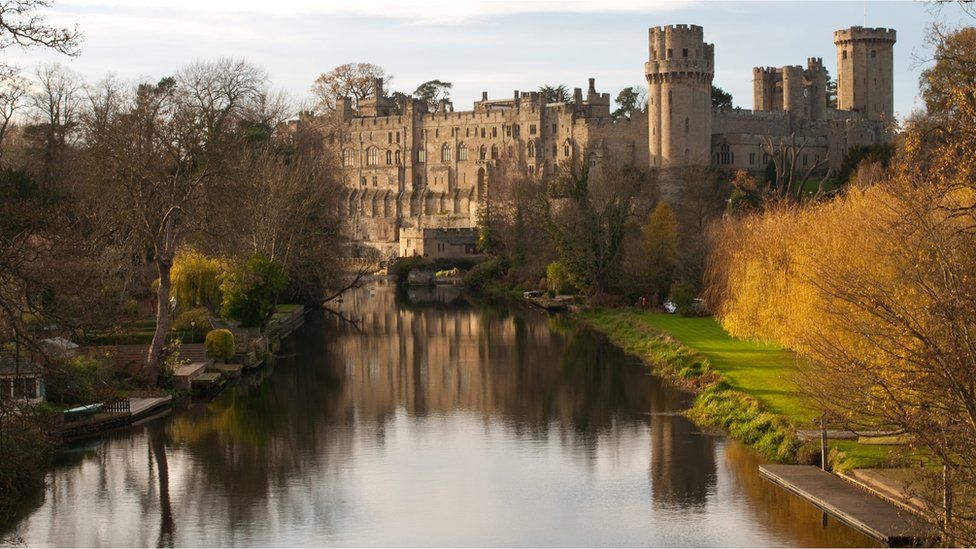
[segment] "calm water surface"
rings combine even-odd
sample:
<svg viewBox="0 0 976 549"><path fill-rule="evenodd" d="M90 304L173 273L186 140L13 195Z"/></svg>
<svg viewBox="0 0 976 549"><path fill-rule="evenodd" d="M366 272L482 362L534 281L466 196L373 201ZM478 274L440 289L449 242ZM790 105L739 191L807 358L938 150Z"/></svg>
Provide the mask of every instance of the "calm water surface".
<svg viewBox="0 0 976 549"><path fill-rule="evenodd" d="M598 336L526 307L475 305L454 288L419 291L398 298L390 286L380 283L349 296L336 314L313 315L287 347L277 365L206 404L195 404L170 416L71 448L50 474L47 488L2 535L20 537L28 546L270 546L349 545L843 546L872 544L870 540L824 517L817 509L763 482L756 472L758 457L738 443L701 432L675 412L687 405L687 396L666 386Z"/></svg>

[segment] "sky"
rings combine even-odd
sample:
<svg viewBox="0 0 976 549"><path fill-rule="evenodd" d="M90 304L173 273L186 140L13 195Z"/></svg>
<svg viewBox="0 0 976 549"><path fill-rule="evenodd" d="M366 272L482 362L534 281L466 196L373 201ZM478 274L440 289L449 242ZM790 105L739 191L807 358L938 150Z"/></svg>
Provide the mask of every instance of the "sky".
<svg viewBox="0 0 976 549"><path fill-rule="evenodd" d="M736 107L752 108L752 67L761 66L805 65L807 57L822 57L830 73L836 76L836 56L832 31L855 25L896 28L894 79L895 111L902 117L918 107L918 77L931 53L924 40L927 26L938 19L952 25L976 24L952 4L934 13L932 4L917 2L766 2L627 0L346 0L53 0L53 6L43 13L50 23L78 26L84 36L80 56L69 58L44 51L7 49L5 58L24 67L51 61L62 62L92 82L111 74L126 80L157 80L191 61L240 56L265 68L274 88L287 92L297 103L308 99L310 85L318 75L346 62L371 62L381 66L395 77L388 89L410 93L422 82L436 78L452 82L455 110L468 110L485 90L491 98L510 97L514 90L531 91L546 83L586 88L588 77L595 77L598 91L616 94L622 87L644 85L643 65L648 55L647 28L679 23L702 25L706 41L715 44L715 84L732 93Z"/></svg>

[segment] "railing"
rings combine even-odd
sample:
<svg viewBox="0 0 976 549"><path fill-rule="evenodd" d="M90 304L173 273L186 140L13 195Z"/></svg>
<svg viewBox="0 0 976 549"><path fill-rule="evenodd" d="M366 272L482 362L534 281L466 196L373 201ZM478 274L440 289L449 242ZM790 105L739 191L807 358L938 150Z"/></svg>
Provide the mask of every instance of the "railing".
<svg viewBox="0 0 976 549"><path fill-rule="evenodd" d="M130 412L130 401L127 397L122 399L117 399L106 403L103 407L103 411L119 413L126 413Z"/></svg>

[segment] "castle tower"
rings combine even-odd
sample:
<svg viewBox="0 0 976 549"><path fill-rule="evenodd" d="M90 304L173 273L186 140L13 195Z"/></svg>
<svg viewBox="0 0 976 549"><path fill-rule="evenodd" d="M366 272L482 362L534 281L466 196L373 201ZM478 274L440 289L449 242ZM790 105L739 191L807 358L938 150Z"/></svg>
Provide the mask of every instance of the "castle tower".
<svg viewBox="0 0 976 549"><path fill-rule="evenodd" d="M870 120L892 119L893 114L893 46L896 40L896 33L894 29L854 27L834 32L834 42L837 48L837 105L839 110L849 110L861 112Z"/></svg>
<svg viewBox="0 0 976 549"><path fill-rule="evenodd" d="M648 86L648 110L650 161L651 167L674 167L709 164L710 158L712 121L711 86L714 74L714 45L704 43L702 27L694 25L673 25L649 29L649 61L644 65Z"/></svg>

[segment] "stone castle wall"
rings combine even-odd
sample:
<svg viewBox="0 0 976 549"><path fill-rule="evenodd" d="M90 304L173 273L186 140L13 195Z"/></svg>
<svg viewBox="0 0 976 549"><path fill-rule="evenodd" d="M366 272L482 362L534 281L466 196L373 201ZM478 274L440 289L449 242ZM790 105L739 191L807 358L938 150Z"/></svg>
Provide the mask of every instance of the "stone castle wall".
<svg viewBox="0 0 976 549"><path fill-rule="evenodd" d="M703 28L692 24L649 28L648 62L644 65L648 88L647 114L636 112L614 119L610 114L610 94L598 92L591 77L586 94L578 87L567 101L549 102L537 92L519 93L500 99L489 99L486 91L469 111L454 111L450 101L441 101L435 109L416 99L395 100L385 95L381 81L377 81L373 96L355 106L345 98L327 122L307 114L299 122L321 126L341 153L345 185L339 208L355 241L378 249L390 258L402 253L401 235L419 234L426 229L459 229L477 227L478 210L498 176L536 178L553 174L561 162L576 158L595 166L607 159L671 173L684 167L705 164L721 169L763 171L769 162L768 145L788 141L802 142L801 168L822 162L835 171L850 147L888 141L893 108L892 61L893 30L852 27L833 34L838 54L838 109L826 108L827 72L820 58L808 58L806 65L754 68L753 110L711 108L711 88L714 71L714 46L704 42Z"/></svg>

